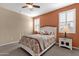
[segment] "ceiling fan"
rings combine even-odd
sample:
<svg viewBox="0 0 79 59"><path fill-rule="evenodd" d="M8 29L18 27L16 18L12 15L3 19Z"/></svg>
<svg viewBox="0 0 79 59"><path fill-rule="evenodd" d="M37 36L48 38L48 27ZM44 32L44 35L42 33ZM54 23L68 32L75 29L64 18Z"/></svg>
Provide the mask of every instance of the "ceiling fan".
<svg viewBox="0 0 79 59"><path fill-rule="evenodd" d="M31 9L36 8L40 8L40 6L38 5L33 4L35 3L26 3L26 5L21 7L23 8L27 8Z"/></svg>

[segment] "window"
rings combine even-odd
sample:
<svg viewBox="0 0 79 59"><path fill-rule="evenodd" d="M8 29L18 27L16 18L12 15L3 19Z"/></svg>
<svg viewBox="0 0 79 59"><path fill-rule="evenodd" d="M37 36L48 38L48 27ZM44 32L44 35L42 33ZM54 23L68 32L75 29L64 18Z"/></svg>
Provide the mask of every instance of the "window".
<svg viewBox="0 0 79 59"><path fill-rule="evenodd" d="M67 33L75 33L76 31L76 9L73 9L59 13L59 32L63 33L63 28L67 25L69 28L70 32Z"/></svg>
<svg viewBox="0 0 79 59"><path fill-rule="evenodd" d="M34 18L34 31L35 31L39 32L40 28L40 18L36 18L35 20Z"/></svg>

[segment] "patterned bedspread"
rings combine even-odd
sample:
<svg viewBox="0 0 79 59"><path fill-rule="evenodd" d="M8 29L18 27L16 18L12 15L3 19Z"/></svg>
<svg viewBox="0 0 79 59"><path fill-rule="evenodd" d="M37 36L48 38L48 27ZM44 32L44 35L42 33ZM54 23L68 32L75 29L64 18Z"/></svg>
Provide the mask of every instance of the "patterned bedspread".
<svg viewBox="0 0 79 59"><path fill-rule="evenodd" d="M36 34L32 35L27 35L22 37L20 41L20 44L22 44L28 47L33 51L34 51L34 53L38 54L44 50L46 48L54 41L55 41L55 37L52 35L43 35Z"/></svg>

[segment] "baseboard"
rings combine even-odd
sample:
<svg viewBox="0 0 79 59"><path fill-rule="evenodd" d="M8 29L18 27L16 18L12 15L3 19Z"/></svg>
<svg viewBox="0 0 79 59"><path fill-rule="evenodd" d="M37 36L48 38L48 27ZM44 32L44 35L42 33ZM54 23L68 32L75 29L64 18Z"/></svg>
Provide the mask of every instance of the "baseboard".
<svg viewBox="0 0 79 59"><path fill-rule="evenodd" d="M79 49L78 47L72 47L75 49Z"/></svg>
<svg viewBox="0 0 79 59"><path fill-rule="evenodd" d="M56 43L56 45L59 45L59 43Z"/></svg>
<svg viewBox="0 0 79 59"><path fill-rule="evenodd" d="M79 49L78 47L73 47L71 48L78 49ZM59 45L59 43L56 43L56 45Z"/></svg>
<svg viewBox="0 0 79 59"><path fill-rule="evenodd" d="M0 46L3 46L13 44L20 42L18 41L13 41L15 42L4 43L6 44L1 44Z"/></svg>

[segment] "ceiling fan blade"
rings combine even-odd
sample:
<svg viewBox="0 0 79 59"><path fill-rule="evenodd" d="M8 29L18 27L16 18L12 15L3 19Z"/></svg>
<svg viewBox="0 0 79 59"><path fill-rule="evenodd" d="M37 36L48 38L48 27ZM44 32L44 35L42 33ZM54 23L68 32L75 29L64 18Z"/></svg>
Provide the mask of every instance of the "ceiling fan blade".
<svg viewBox="0 0 79 59"><path fill-rule="evenodd" d="M28 6L24 6L21 8L26 8Z"/></svg>
<svg viewBox="0 0 79 59"><path fill-rule="evenodd" d="M33 5L33 3L25 3L29 5Z"/></svg>
<svg viewBox="0 0 79 59"><path fill-rule="evenodd" d="M33 7L38 8L39 8L41 7L37 5L33 5Z"/></svg>

